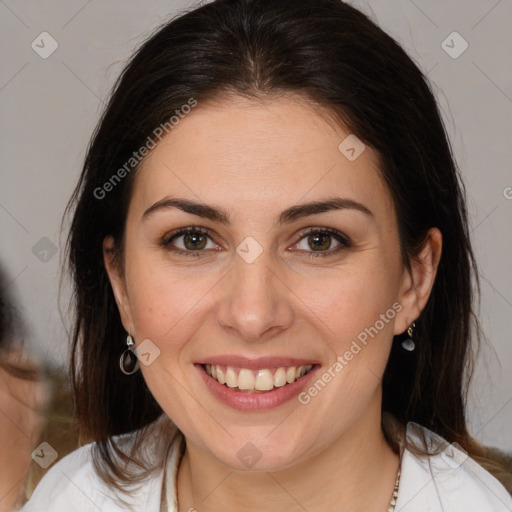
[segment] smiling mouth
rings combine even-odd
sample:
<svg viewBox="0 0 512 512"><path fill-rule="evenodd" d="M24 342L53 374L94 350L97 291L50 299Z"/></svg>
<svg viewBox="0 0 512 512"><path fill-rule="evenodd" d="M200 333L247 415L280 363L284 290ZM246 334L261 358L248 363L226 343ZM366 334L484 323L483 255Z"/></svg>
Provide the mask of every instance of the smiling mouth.
<svg viewBox="0 0 512 512"><path fill-rule="evenodd" d="M210 364L203 364L202 366L205 372L213 379L219 383L235 391L250 393L267 393L281 387L291 384L307 375L316 365L311 364L298 366L291 366L275 368L270 369L266 368L256 370L231 366L216 365Z"/></svg>

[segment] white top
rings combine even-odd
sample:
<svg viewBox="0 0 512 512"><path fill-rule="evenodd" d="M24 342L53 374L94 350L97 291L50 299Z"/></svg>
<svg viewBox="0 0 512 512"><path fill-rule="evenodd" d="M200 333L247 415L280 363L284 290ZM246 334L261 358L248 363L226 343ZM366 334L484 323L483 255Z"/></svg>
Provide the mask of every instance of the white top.
<svg viewBox="0 0 512 512"><path fill-rule="evenodd" d="M445 449L441 454L424 457L417 456L407 449L403 450L400 483L395 512L512 512L512 497L496 479L455 445L450 445L438 435L414 423L408 423L406 437L418 439L423 436L429 446L440 446ZM114 491L98 477L91 463L91 443L74 451L50 468L35 490L29 502L22 508L22 512L92 512L117 512L129 510L126 506L119 502ZM133 505L133 511L156 512L178 512L176 486L177 470L181 460L184 438L180 434L173 442L168 453L166 467L150 475L136 493L123 494L123 499ZM167 502L167 510L160 505Z"/></svg>

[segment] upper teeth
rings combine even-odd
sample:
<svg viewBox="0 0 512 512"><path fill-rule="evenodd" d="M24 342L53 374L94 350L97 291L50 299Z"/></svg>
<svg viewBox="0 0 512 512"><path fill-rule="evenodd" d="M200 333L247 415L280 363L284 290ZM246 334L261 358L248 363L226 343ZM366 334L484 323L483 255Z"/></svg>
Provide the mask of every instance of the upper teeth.
<svg viewBox="0 0 512 512"><path fill-rule="evenodd" d="M229 366L212 365L206 364L205 367L207 373L221 384L224 384L231 388L237 387L241 390L252 390L267 391L273 389L273 387L282 387L288 383L292 383L304 375L312 369L313 365L285 367L280 367L276 369L264 369L254 370L243 368L237 368Z"/></svg>

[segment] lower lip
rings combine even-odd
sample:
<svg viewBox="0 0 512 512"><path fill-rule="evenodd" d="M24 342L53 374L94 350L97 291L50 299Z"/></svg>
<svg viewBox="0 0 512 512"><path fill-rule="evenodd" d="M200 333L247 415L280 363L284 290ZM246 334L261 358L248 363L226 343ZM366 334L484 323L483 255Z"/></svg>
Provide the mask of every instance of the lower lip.
<svg viewBox="0 0 512 512"><path fill-rule="evenodd" d="M294 382L264 393L250 393L237 391L222 384L208 375L202 365L196 364L196 368L198 369L205 384L212 394L223 403L235 409L247 411L248 410L260 410L273 409L294 398L300 393L310 380L312 374L320 367L315 365L305 376Z"/></svg>

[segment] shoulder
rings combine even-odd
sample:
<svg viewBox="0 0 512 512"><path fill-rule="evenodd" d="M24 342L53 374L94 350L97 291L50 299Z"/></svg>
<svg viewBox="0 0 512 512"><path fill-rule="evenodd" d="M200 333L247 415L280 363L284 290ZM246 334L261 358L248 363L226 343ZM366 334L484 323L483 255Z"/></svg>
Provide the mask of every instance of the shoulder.
<svg viewBox="0 0 512 512"><path fill-rule="evenodd" d="M136 510L144 510L148 512L159 512L163 479L163 467L151 473L144 481L137 485L136 491L121 494L101 479L95 469L93 461L93 454L96 443L90 443L79 448L65 457L49 469L37 486L29 501L22 507L21 512L39 512L43 510L50 512L82 512L94 510L100 510L104 512L119 512L127 510L127 505ZM133 434L119 436L114 436L114 441L122 438L129 443ZM176 444L176 438L171 445L172 452ZM154 444L151 438L146 445Z"/></svg>
<svg viewBox="0 0 512 512"><path fill-rule="evenodd" d="M96 502L96 493L99 488L100 481L95 472L92 460L92 454L93 444L88 444L76 450L51 467L39 483L29 501L21 510L25 512L40 510L44 504L50 512L64 510L71 505L76 510L86 510L87 506L90 508L92 502L101 509L101 505Z"/></svg>
<svg viewBox="0 0 512 512"><path fill-rule="evenodd" d="M88 444L72 452L52 467L39 483L30 499L20 511L25 512L39 512L43 510L50 512L82 512L94 510L100 510L104 512L116 512L125 511L126 507L120 500L119 495L100 478L94 467L92 456L94 444ZM144 482L135 493L130 493L129 497L123 494L122 498L137 510L158 511L159 507L161 491L161 475L154 475Z"/></svg>
<svg viewBox="0 0 512 512"><path fill-rule="evenodd" d="M401 478L396 508L396 512L418 512L429 511L458 512L462 510L466 512L512 512L512 498L500 482L470 457L455 443L450 444L441 437L425 428L411 422L407 428L408 441L424 444L429 451L436 449L439 453L428 456L420 456L413 453L406 448L402 455Z"/></svg>

